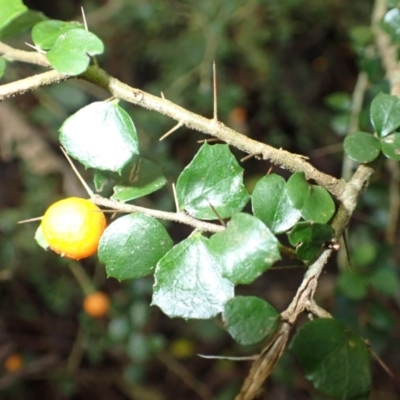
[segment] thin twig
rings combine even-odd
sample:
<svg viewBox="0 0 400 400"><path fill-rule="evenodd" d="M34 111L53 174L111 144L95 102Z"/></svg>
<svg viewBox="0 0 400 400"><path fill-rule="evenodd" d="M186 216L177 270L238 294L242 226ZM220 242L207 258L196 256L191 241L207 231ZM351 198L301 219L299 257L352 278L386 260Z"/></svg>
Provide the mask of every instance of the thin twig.
<svg viewBox="0 0 400 400"><path fill-rule="evenodd" d="M81 7L81 12L83 21L85 28L86 31L89 31L87 22L85 12L83 7Z"/></svg>
<svg viewBox="0 0 400 400"><path fill-rule="evenodd" d="M172 183L172 188L173 194L176 210L177 213L181 212L180 211L179 201L177 196L176 187L174 183Z"/></svg>
<svg viewBox="0 0 400 400"><path fill-rule="evenodd" d="M39 216L41 217L35 217L24 220L19 221L16 223L20 224L23 224L33 222L39 221L43 219L43 216Z"/></svg>
<svg viewBox="0 0 400 400"><path fill-rule="evenodd" d="M115 200L107 199L96 194L91 197L91 200L98 205L122 212L129 213L140 212L158 219L161 219L185 224L191 226L200 231L216 233L225 229L223 226L218 225L193 218L189 215L182 212L176 213L156 210L124 203Z"/></svg>
<svg viewBox="0 0 400 400"><path fill-rule="evenodd" d="M104 71L96 66L91 66L79 77L106 89L115 97L168 116L191 129L199 131L217 138L236 148L248 154L260 154L261 159L270 161L276 165L293 172L303 171L307 178L312 180L332 193L338 200L342 200L345 186L344 180L335 178L320 171L313 166L300 155L293 154L287 151L275 148L264 143L259 142L239 133L220 122L216 123L215 119L208 119L185 109L167 100L131 87L110 76ZM71 78L53 71L43 74L39 74L40 79L33 77L6 85L0 86L0 99L8 97L44 86L53 84ZM39 64L48 66L48 62L43 55L31 52L23 52L14 49L0 42L0 53L10 59ZM23 80L24 85L20 85Z"/></svg>
<svg viewBox="0 0 400 400"><path fill-rule="evenodd" d="M240 162L244 162L254 157L260 156L260 154L248 154L248 155L240 159Z"/></svg>
<svg viewBox="0 0 400 400"><path fill-rule="evenodd" d="M93 192L83 178L73 163L71 159L65 150L61 145L60 148L66 158L72 169L88 194L90 198L93 194Z"/></svg>
<svg viewBox="0 0 400 400"><path fill-rule="evenodd" d="M213 62L213 119L216 121L218 121L218 114L217 95L217 79L216 68L215 59Z"/></svg>

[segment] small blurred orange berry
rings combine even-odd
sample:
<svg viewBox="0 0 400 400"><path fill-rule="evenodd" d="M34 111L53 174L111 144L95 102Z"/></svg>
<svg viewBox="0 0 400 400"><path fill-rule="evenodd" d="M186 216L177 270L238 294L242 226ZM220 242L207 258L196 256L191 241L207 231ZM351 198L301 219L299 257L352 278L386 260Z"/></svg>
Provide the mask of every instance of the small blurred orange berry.
<svg viewBox="0 0 400 400"><path fill-rule="evenodd" d="M193 356L195 353L195 346L192 340L181 338L172 342L170 346L170 352L177 358L187 358Z"/></svg>
<svg viewBox="0 0 400 400"><path fill-rule="evenodd" d="M24 362L22 357L20 353L14 353L10 355L9 355L4 362L4 367L6 371L11 372L16 372L20 370L23 366Z"/></svg>
<svg viewBox="0 0 400 400"><path fill-rule="evenodd" d="M107 294L103 292L97 291L99 292L94 292L88 295L84 299L83 304L83 308L86 314L90 316L95 318L99 318L104 316L108 313L110 306L110 300Z"/></svg>

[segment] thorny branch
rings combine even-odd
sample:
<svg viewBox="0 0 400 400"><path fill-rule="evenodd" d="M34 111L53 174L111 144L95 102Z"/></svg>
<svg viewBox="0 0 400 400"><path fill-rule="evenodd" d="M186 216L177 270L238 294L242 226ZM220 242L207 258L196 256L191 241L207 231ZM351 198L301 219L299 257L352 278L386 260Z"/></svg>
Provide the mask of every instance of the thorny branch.
<svg viewBox="0 0 400 400"><path fill-rule="evenodd" d="M191 129L199 131L217 138L239 149L248 154L258 155L261 159L269 161L278 166L293 172L303 171L308 179L314 180L317 184L325 188L335 196L338 200L342 200L345 181L323 173L314 167L301 156L287 152L254 140L239 133L214 119L208 119L185 109L164 98L154 96L138 89L133 88L112 77L98 67L90 66L79 78L93 83L105 89L115 97L170 117L180 123ZM62 80L70 79L72 78L53 71L49 71L38 75L20 80L0 87L0 100L35 89L41 86L50 85ZM10 60L27 62L48 67L49 65L44 55L35 52L16 50L0 42L0 54Z"/></svg>
<svg viewBox="0 0 400 400"><path fill-rule="evenodd" d="M348 182L323 173L315 168L301 156L287 152L253 140L237 132L214 119L208 119L187 110L164 98L154 96L124 84L98 67L90 66L87 71L78 77L105 89L115 97L170 117L182 125L215 137L250 155L257 155L260 159L269 161L273 164L293 172L303 171L308 179L327 189L339 201L339 208L331 226L335 229L335 238L339 239L350 220L361 194L365 190L374 171L374 165L360 165ZM257 395L263 382L269 375L286 347L291 328L300 313L307 311L321 317L329 317L328 313L317 305L314 300L314 295L317 288L319 276L332 253L333 249L325 249L309 267L291 303L281 315L281 323L274 335L255 361L236 400L253 400ZM386 9L386 0L376 0L373 21L378 51L382 57L388 78L392 85L392 94L400 94L400 83L397 77L400 69L395 52L388 39L379 28L378 23ZM221 226L197 220L183 213L170 213L146 209L117 202L95 195L92 199L95 203L112 209L127 212L142 211L149 215L190 225L200 230L214 232L225 229ZM73 78L52 70L8 84L0 86L0 100L32 90ZM51 68L44 55L34 52L17 50L0 42L0 55L11 61L19 61Z"/></svg>

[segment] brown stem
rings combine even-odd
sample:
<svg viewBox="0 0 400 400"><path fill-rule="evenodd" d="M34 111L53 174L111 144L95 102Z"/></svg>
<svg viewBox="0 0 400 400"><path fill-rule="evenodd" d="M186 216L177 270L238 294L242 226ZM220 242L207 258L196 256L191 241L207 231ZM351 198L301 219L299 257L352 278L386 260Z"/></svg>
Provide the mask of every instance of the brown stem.
<svg viewBox="0 0 400 400"><path fill-rule="evenodd" d="M115 97L168 116L191 129L199 131L219 139L239 149L248 154L259 154L263 160L268 160L274 164L292 172L303 171L307 178L313 180L319 185L325 188L339 200L341 200L345 186L345 180L335 178L318 170L305 160L302 156L285 151L254 140L233 130L215 119L208 119L185 109L161 97L157 97L129 86L108 75L105 71L95 66L90 66L79 78L93 83L107 90ZM5 85L0 86L0 100L43 86L49 85L71 78L53 71L42 74ZM34 52L17 50L0 42L0 54L11 60L31 63L46 66L50 66L44 55Z"/></svg>

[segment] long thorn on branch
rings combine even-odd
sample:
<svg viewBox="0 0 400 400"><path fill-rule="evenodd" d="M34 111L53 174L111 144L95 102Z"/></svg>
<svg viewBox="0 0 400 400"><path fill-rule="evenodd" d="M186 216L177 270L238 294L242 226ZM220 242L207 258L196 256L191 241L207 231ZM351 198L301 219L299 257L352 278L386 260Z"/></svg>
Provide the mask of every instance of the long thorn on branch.
<svg viewBox="0 0 400 400"><path fill-rule="evenodd" d="M161 141L168 137L169 136L174 132L179 129L179 128L183 126L183 124L182 122L178 122L178 124L177 124L171 129L158 139Z"/></svg>

